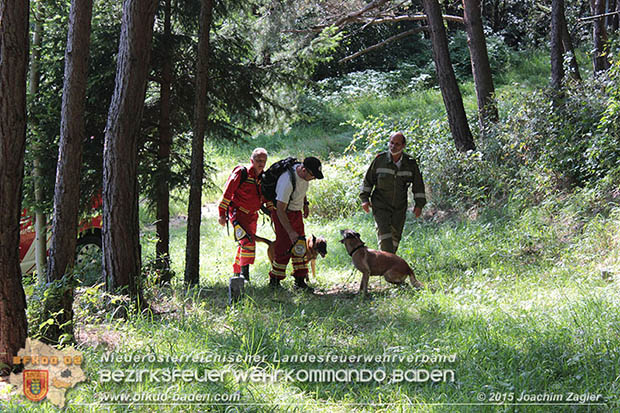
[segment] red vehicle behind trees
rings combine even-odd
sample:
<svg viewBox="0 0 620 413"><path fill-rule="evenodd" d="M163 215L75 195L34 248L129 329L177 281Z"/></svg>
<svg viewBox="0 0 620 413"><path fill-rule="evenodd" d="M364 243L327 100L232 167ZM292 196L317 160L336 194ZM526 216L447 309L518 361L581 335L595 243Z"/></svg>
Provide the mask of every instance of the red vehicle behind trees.
<svg viewBox="0 0 620 413"><path fill-rule="evenodd" d="M100 252L102 244L101 239L102 219L101 212L102 200L101 195L94 197L91 207L92 209L90 216L81 220L78 227L78 237L76 249L76 261L80 261L82 257L88 256L92 256L93 253ZM20 243L19 247L21 271L23 275L32 273L36 267L35 256L35 233L34 218L27 209L23 209L20 221ZM48 232L46 242L49 249L51 238L51 227L48 226Z"/></svg>

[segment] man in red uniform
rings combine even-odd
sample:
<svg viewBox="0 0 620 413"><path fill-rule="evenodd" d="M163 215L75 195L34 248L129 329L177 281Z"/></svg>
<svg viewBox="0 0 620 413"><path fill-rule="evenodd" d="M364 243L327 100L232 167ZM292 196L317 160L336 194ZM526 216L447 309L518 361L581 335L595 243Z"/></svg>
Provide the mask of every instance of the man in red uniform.
<svg viewBox="0 0 620 413"><path fill-rule="evenodd" d="M256 232L258 217L258 212L262 203L262 197L260 189L260 181L267 159L267 151L263 148L256 148L252 153L250 160L252 164L250 168L240 165L234 168L225 185L223 196L219 204L219 224L224 226L228 218L234 224L236 233L239 226L244 230L247 235L240 239L233 265L233 272L235 276L242 275L249 282L249 265L254 263L255 257L255 243L253 236Z"/></svg>
<svg viewBox="0 0 620 413"><path fill-rule="evenodd" d="M304 258L305 252L305 231L303 219L308 217L309 209L306 194L311 180L323 178L320 160L314 157L306 157L303 162L295 164L290 172L285 172L279 177L276 187L276 212L271 214L274 223L276 236L275 245L275 258L272 264L272 269L269 274L271 288L280 288L280 281L286 277L286 269L290 259L293 265L293 274L296 288L313 291L306 283L308 272L307 263Z"/></svg>

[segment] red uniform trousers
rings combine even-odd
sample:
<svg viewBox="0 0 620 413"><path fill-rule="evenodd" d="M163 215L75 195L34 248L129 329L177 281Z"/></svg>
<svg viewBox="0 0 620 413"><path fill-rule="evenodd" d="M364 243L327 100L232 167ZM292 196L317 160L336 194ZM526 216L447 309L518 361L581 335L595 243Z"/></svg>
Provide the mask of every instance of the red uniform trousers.
<svg viewBox="0 0 620 413"><path fill-rule="evenodd" d="M239 243L235 259L233 265L233 273L241 273L241 266L253 264L255 260L255 242L252 237L251 241L248 237L244 237ZM253 236L256 232L257 228L258 216L258 212L250 213L245 213L239 208L235 208L235 210L231 212L230 217L231 223L235 218L249 236Z"/></svg>
<svg viewBox="0 0 620 413"><path fill-rule="evenodd" d="M286 268L289 261L292 257L293 271L293 277L304 279L308 277L308 271L307 262L304 257L293 257L290 251L292 244L288 234L282 225L275 210L272 215L275 228L276 238L274 244L275 256L272 265L272 269L269 274L270 278L283 279L286 277ZM305 235L302 211L287 211L286 214L293 229L301 236Z"/></svg>

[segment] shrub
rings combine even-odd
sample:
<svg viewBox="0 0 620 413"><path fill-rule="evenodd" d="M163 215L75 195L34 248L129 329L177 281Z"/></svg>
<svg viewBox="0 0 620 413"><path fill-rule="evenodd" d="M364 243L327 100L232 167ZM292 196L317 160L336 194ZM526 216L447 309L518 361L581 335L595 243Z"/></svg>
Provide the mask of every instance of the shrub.
<svg viewBox="0 0 620 413"><path fill-rule="evenodd" d="M606 86L607 98L604 112L598 127L597 132L593 137L593 144L588 153L588 158L592 166L596 166L600 175L608 171L616 176L620 176L620 71L620 61L617 57L608 73L609 75L609 81Z"/></svg>
<svg viewBox="0 0 620 413"><path fill-rule="evenodd" d="M402 130L407 138L407 151L418 159L427 188L427 194L432 206L444 209L467 209L473 205L490 204L511 198L526 202L535 202L550 189L589 185L618 168L620 152L617 136L616 102L605 96L605 84L612 97L616 83L602 81L573 85L567 88L562 106L554 108L549 94L544 90L530 90L518 87L507 87L497 96L502 121L488 127L477 141L477 151L462 153L456 151L446 120L422 120L408 116L369 116L362 122L348 122L356 131L348 150L358 163L367 167L375 153L383 150L392 131ZM470 125L477 124L470 119Z"/></svg>
<svg viewBox="0 0 620 413"><path fill-rule="evenodd" d="M326 163L323 169L324 179L312 182L308 197L311 207L313 215L328 219L336 219L351 216L360 210L359 192L367 164L358 162L358 157L350 155L337 159L330 160L328 164Z"/></svg>
<svg viewBox="0 0 620 413"><path fill-rule="evenodd" d="M422 123L417 119L406 117L398 119L383 117L371 117L360 123L351 122L357 131L348 150L356 153L357 163L363 165L364 172L376 153L386 150L388 138L395 130L403 131L407 139L407 152L417 159L421 169L427 191L427 197L433 206L443 208L467 207L474 203L482 202L492 198L504 197L508 189L503 185L498 185L502 180L497 180L502 171L487 157L480 152L459 153L455 148L446 122L433 120Z"/></svg>

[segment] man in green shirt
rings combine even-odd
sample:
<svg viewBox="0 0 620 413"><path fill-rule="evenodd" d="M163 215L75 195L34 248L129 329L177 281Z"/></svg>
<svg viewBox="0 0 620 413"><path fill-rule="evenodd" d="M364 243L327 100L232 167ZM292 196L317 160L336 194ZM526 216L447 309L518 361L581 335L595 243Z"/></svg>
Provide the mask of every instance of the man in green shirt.
<svg viewBox="0 0 620 413"><path fill-rule="evenodd" d="M362 186L360 195L363 210L368 213L371 207L376 224L379 246L382 251L396 253L401 237L406 217L407 203L407 190L411 184L415 202L414 213L417 219L420 215L426 201L423 179L418 166L414 158L403 152L407 142L402 132L395 132L390 137L388 146L389 150L378 154L371 164L365 176Z"/></svg>

